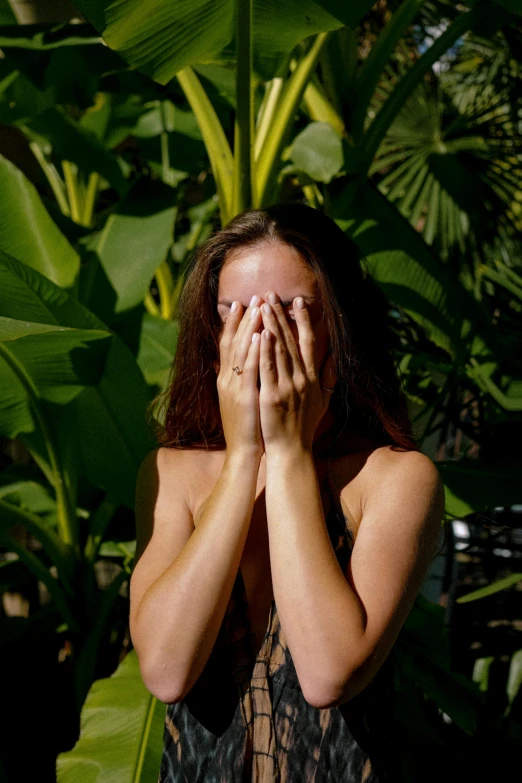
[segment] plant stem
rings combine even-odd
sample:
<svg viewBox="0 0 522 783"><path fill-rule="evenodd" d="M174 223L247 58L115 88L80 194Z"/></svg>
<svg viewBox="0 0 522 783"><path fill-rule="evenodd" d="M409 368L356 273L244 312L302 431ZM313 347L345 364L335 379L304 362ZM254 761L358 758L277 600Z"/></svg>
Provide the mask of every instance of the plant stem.
<svg viewBox="0 0 522 783"><path fill-rule="evenodd" d="M176 76L195 115L202 134L216 184L220 208L221 220L223 224L227 223L231 215L232 210L234 161L226 136L215 111L197 76L189 66L177 72Z"/></svg>
<svg viewBox="0 0 522 783"><path fill-rule="evenodd" d="M144 301L144 305L149 314L160 317L160 311L152 295L149 290L145 296Z"/></svg>
<svg viewBox="0 0 522 783"><path fill-rule="evenodd" d="M255 206L259 208L264 204L274 186L274 181L277 177L277 169L286 137L293 121L295 113L303 96L306 86L315 67L322 48L330 33L320 33L316 37L309 51L298 65L286 85L278 105L277 112L270 131L267 135L259 156L256 173Z"/></svg>
<svg viewBox="0 0 522 783"><path fill-rule="evenodd" d="M97 172L91 172L88 182L85 197L85 199L82 224L87 227L92 227L95 200L100 177Z"/></svg>
<svg viewBox="0 0 522 783"><path fill-rule="evenodd" d="M41 149L37 143L33 141L29 143L31 150L38 161L47 179L62 213L67 216L71 215L66 196L63 182L57 172L55 166L47 161Z"/></svg>
<svg viewBox="0 0 522 783"><path fill-rule="evenodd" d="M317 84L312 81L310 81L305 90L303 98L308 112L313 121L329 123L340 136L344 135L345 131L344 122Z"/></svg>
<svg viewBox="0 0 522 783"><path fill-rule="evenodd" d="M70 215L75 222L81 225L82 223L82 215L81 198L79 190L79 185L77 175L77 167L69 161L62 161L62 165L67 193L70 207Z"/></svg>
<svg viewBox="0 0 522 783"><path fill-rule="evenodd" d="M259 157L260 153L270 129L275 111L284 85L284 81L282 77L275 77L271 81L266 90L265 95L260 110L259 122L256 134L254 150L254 155L256 161Z"/></svg>
<svg viewBox="0 0 522 783"><path fill-rule="evenodd" d="M252 17L252 0L237 0L236 27L237 53L236 86L236 109L234 135L234 182L232 216L240 213L252 206L253 168L253 145L254 123L252 73L252 38L253 34Z"/></svg>
<svg viewBox="0 0 522 783"><path fill-rule="evenodd" d="M174 285L171 271L165 259L155 272L155 278L160 299L160 315L163 319L168 320L171 318L171 301Z"/></svg>
<svg viewBox="0 0 522 783"><path fill-rule="evenodd" d="M168 133L168 128L166 108L166 102L162 100L160 103L160 111L162 122L162 131L160 135L161 154L162 178L164 182L170 185L172 184L172 175L170 165L169 140Z"/></svg>

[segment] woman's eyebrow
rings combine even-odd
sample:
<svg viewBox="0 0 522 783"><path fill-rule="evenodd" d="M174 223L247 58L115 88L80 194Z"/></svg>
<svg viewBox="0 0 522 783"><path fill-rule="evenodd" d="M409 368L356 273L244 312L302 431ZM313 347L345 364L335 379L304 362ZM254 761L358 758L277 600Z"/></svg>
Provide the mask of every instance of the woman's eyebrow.
<svg viewBox="0 0 522 783"><path fill-rule="evenodd" d="M296 294L296 296L289 300L281 300L282 305L287 305L292 304L294 300L297 296L301 296L307 301L311 301L316 299L316 296L311 296L299 294ZM218 300L218 305L222 305L224 306L231 307L232 301L224 299L220 299L222 300Z"/></svg>

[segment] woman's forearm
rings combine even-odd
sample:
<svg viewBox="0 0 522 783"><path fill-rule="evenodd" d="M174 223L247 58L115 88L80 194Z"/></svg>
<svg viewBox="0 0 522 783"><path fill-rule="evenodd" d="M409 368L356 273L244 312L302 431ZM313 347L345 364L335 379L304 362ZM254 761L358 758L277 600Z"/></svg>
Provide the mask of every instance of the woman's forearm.
<svg viewBox="0 0 522 783"><path fill-rule="evenodd" d="M225 614L239 566L253 510L259 466L259 457L245 452L227 455L221 475L198 516L195 529L184 548L172 564L147 590L140 604L133 630L133 639L139 655L143 679L149 689L163 701L172 702L182 699L200 676L214 645Z"/></svg>
<svg viewBox="0 0 522 783"><path fill-rule="evenodd" d="M304 695L310 703L321 706L335 696L338 687L345 678L349 669L349 661L357 660L357 647L364 633L365 622L363 609L340 567L330 541L324 515L313 455L299 447L266 455L266 502L273 587L280 620Z"/></svg>

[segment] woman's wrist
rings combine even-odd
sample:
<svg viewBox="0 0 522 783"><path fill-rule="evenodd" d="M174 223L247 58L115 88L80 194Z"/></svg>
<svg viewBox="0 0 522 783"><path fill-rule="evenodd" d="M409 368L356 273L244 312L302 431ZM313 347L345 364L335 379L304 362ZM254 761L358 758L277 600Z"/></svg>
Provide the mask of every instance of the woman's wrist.
<svg viewBox="0 0 522 783"><path fill-rule="evenodd" d="M304 444L300 442L293 442L286 444L277 444L266 448L266 459L267 465L284 467L299 464L309 459L313 461L313 452L311 447L309 448Z"/></svg>
<svg viewBox="0 0 522 783"><path fill-rule="evenodd" d="M225 467L234 470L238 469L244 471L255 470L257 474L263 453L263 451L257 447L243 445L235 448L226 448Z"/></svg>

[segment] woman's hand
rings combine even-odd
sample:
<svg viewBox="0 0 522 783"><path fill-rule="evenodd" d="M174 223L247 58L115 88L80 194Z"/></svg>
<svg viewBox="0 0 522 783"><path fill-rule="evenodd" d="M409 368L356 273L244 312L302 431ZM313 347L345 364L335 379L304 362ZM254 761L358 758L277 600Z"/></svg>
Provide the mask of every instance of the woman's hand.
<svg viewBox="0 0 522 783"><path fill-rule="evenodd" d="M335 361L332 355L328 355L320 371L316 366L314 350L315 339L308 309L302 297L295 298L293 311L298 331L299 345L295 340L278 296L273 304L265 303L261 308L264 330L261 336L260 371L261 384L259 401L261 429L266 453L270 450L286 449L297 445L311 451L314 435L318 425L327 409L332 392L324 388L333 389L336 381Z"/></svg>
<svg viewBox="0 0 522 783"><path fill-rule="evenodd" d="M243 451L251 452L260 458L263 453L263 444L260 427L258 378L261 336L258 332L261 321L259 306L260 297L253 297L249 306L242 315L243 308L239 302L233 302L219 343L220 357L220 366L217 383L223 430L228 452ZM240 368L239 374L234 371L234 367Z"/></svg>

